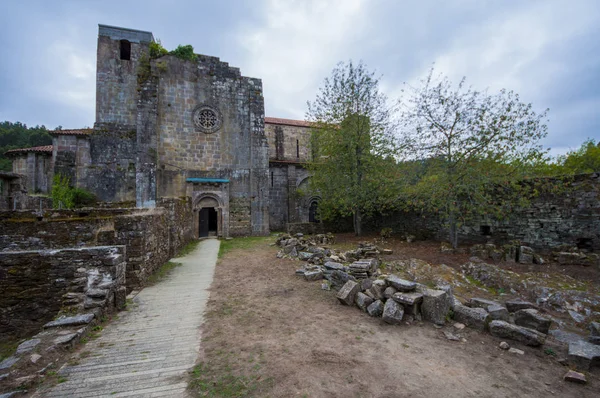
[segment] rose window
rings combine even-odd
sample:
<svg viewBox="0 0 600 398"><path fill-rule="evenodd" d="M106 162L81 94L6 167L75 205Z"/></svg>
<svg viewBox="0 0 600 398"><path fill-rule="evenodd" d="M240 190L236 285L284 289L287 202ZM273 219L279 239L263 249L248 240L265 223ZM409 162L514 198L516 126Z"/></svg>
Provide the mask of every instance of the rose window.
<svg viewBox="0 0 600 398"><path fill-rule="evenodd" d="M201 106L194 111L193 116L193 122L196 128L206 133L212 133L216 131L220 128L220 117L217 111L211 107L205 106Z"/></svg>

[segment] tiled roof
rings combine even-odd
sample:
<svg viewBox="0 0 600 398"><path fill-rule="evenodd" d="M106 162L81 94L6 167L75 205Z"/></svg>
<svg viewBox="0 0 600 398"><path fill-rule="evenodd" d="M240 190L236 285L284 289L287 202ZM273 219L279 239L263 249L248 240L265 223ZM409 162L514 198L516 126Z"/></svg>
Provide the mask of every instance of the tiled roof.
<svg viewBox="0 0 600 398"><path fill-rule="evenodd" d="M299 120L287 119L279 118L265 117L264 119L265 123L270 124L286 125L290 126L307 127L311 127L312 124L310 122Z"/></svg>
<svg viewBox="0 0 600 398"><path fill-rule="evenodd" d="M49 132L49 134L54 135L68 135L85 136L90 135L93 131L94 130L90 128L87 128L83 129L78 129L54 130Z"/></svg>
<svg viewBox="0 0 600 398"><path fill-rule="evenodd" d="M5 155L19 154L24 153L32 152L43 153L49 153L51 154L53 150L53 146L51 145L47 145L45 146L40 146L27 148L23 148L13 149L6 152L5 151Z"/></svg>

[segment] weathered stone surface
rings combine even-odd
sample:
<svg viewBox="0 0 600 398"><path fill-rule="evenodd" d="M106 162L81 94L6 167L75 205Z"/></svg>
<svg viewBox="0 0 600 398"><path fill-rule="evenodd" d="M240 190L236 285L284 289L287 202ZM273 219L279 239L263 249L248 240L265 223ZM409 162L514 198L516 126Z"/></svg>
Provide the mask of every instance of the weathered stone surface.
<svg viewBox="0 0 600 398"><path fill-rule="evenodd" d="M471 298L469 301L469 306L473 308L481 308L486 309L490 306L495 305L500 305L498 302L481 298Z"/></svg>
<svg viewBox="0 0 600 398"><path fill-rule="evenodd" d="M568 312L572 319L577 323L581 323L585 322L586 318L585 316L581 314L576 311L572 310L568 310Z"/></svg>
<svg viewBox="0 0 600 398"><path fill-rule="evenodd" d="M586 384L587 382L585 375L581 373L573 371L574 370L569 370L564 376L563 378L565 381L572 382L580 384Z"/></svg>
<svg viewBox="0 0 600 398"><path fill-rule="evenodd" d="M106 298L108 291L104 289L89 289L85 292L88 297L102 299Z"/></svg>
<svg viewBox="0 0 600 398"><path fill-rule="evenodd" d="M32 354L30 357L30 362L35 363L33 364L37 363L42 356L38 354Z"/></svg>
<svg viewBox="0 0 600 398"><path fill-rule="evenodd" d="M376 298L380 300L386 299L384 294L386 287L384 280L379 282L383 282L383 284L381 283L375 283L379 281L375 281L371 287L370 290L375 297Z"/></svg>
<svg viewBox="0 0 600 398"><path fill-rule="evenodd" d="M459 305L454 307L454 319L459 322L463 323L472 328L476 329L480 331L485 331L490 319L489 315L485 309L481 308L473 308L467 307L463 305Z"/></svg>
<svg viewBox="0 0 600 398"><path fill-rule="evenodd" d="M325 262L324 267L329 270L337 270L344 271L345 269L344 265L340 263L331 261L327 262Z"/></svg>
<svg viewBox="0 0 600 398"><path fill-rule="evenodd" d="M371 298L367 295L359 291L356 295L355 302L358 307L362 310L366 312L368 307L369 306L373 303L373 299Z"/></svg>
<svg viewBox="0 0 600 398"><path fill-rule="evenodd" d="M513 348L512 347L508 349L508 352L513 354L524 355L525 353L524 351L519 349Z"/></svg>
<svg viewBox="0 0 600 398"><path fill-rule="evenodd" d="M0 363L0 370L7 369L11 367L17 362L19 361L20 357L12 356L5 359L1 362Z"/></svg>
<svg viewBox="0 0 600 398"><path fill-rule="evenodd" d="M581 257L579 253L565 252L560 252L559 254L558 252L557 260L560 264L567 265L579 264L580 260L580 256Z"/></svg>
<svg viewBox="0 0 600 398"><path fill-rule="evenodd" d="M408 292L413 291L416 289L417 283L402 279L395 275L389 275L386 279L387 283L399 291L404 292Z"/></svg>
<svg viewBox="0 0 600 398"><path fill-rule="evenodd" d="M519 310L532 308L537 309L538 307L534 304L526 301L520 300L510 300L505 302L506 307L510 313L513 313Z"/></svg>
<svg viewBox="0 0 600 398"><path fill-rule="evenodd" d="M370 316L374 317L378 317L382 315L383 313L384 305L383 301L379 300L377 300L367 307L367 312Z"/></svg>
<svg viewBox="0 0 600 398"><path fill-rule="evenodd" d="M88 313L89 314L84 314L71 317L62 317L54 321L52 321L44 325L44 328L60 327L65 326L73 326L87 324L91 322L94 318L94 314Z"/></svg>
<svg viewBox="0 0 600 398"><path fill-rule="evenodd" d="M370 279L364 279L360 281L361 289L363 291L371 288L373 283L374 282Z"/></svg>
<svg viewBox="0 0 600 398"><path fill-rule="evenodd" d="M499 345L500 348L504 350L508 350L510 347L508 343L503 341Z"/></svg>
<svg viewBox="0 0 600 398"><path fill-rule="evenodd" d="M590 334L590 336L600 336L600 322L591 322L589 326Z"/></svg>
<svg viewBox="0 0 600 398"><path fill-rule="evenodd" d="M399 292L392 295L392 299L403 305L410 305L410 306L421 303L423 300L423 293L414 292L410 293Z"/></svg>
<svg viewBox="0 0 600 398"><path fill-rule="evenodd" d="M58 337L54 340L54 344L59 345L68 344L74 341L79 335L78 333L72 333Z"/></svg>
<svg viewBox="0 0 600 398"><path fill-rule="evenodd" d="M390 324L401 324L404 313L404 307L400 304L393 300L387 300L384 306L382 317L383 321Z"/></svg>
<svg viewBox="0 0 600 398"><path fill-rule="evenodd" d="M547 335L552 322L551 319L545 317L540 314L538 310L534 309L525 309L514 312L514 320L515 324L521 326L536 330Z"/></svg>
<svg viewBox="0 0 600 398"><path fill-rule="evenodd" d="M305 261L306 261L312 258L313 256L313 254L308 252L299 252L298 255L299 259Z"/></svg>
<svg viewBox="0 0 600 398"><path fill-rule="evenodd" d="M538 346L544 344L545 340L545 335L535 330L511 324L507 322L498 320L493 320L489 325L490 333L494 336L519 341L530 346Z"/></svg>
<svg viewBox="0 0 600 398"><path fill-rule="evenodd" d="M423 295L423 300L421 304L421 312L424 320L432 322L438 325L441 325L445 324L446 318L450 310L451 304L448 295L445 291L424 288L420 290Z"/></svg>
<svg viewBox="0 0 600 398"><path fill-rule="evenodd" d="M41 341L40 339L31 339L22 343L17 347L16 354L19 355L33 350Z"/></svg>
<svg viewBox="0 0 600 398"><path fill-rule="evenodd" d="M304 272L304 279L307 281L314 281L323 279L323 272L320 270L315 270L313 271L308 271Z"/></svg>
<svg viewBox="0 0 600 398"><path fill-rule="evenodd" d="M338 300L343 304L350 306L354 304L354 302L356 295L360 290L360 285L353 281L348 281L340 290L337 295Z"/></svg>
<svg viewBox="0 0 600 398"><path fill-rule="evenodd" d="M491 320L498 320L509 321L509 314L508 310L504 307L500 305L491 305L487 307L487 310Z"/></svg>
<svg viewBox="0 0 600 398"><path fill-rule="evenodd" d="M333 270L330 275L325 275L335 288L339 288L341 287L349 281L355 281L355 278L347 273L339 270Z"/></svg>
<svg viewBox="0 0 600 398"><path fill-rule="evenodd" d="M568 355L568 359L580 370L588 371L591 367L600 365L600 346L589 343L585 341L577 341L569 344Z"/></svg>
<svg viewBox="0 0 600 398"><path fill-rule="evenodd" d="M386 299L391 299L394 294L397 293L397 290L393 287L390 286L385 289L383 294Z"/></svg>
<svg viewBox="0 0 600 398"><path fill-rule="evenodd" d="M534 252L532 248L527 246L520 246L518 252L518 262L524 264L529 264L533 263L533 260Z"/></svg>

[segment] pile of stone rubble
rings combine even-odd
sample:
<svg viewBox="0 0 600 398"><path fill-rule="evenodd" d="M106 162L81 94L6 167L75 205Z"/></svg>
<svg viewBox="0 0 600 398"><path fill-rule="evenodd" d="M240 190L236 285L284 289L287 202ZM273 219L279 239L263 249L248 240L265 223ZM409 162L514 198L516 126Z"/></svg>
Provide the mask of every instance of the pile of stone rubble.
<svg viewBox="0 0 600 398"><path fill-rule="evenodd" d="M329 248L321 246L333 240L324 236L309 237L299 236L293 237L286 235L278 239L277 244L282 247L277 257L289 257L306 261L302 267L296 270L296 274L308 281L321 281L322 288L328 290L332 288L339 290L336 297L342 304L356 307L373 317L380 317L384 322L395 325L415 320L432 322L438 325L443 325L451 319L481 332L487 331L496 337L518 341L529 346L540 346L545 343L552 321L549 317L543 315L539 307L532 303L520 300L508 300L503 305L498 302L480 298L472 298L464 304L453 296L452 285L439 285L434 288L412 281L403 279L393 274L383 274L379 268L381 254L392 252L363 242L356 250L339 253ZM600 365L600 346L592 343L598 340L590 337L590 341L579 341L569 344L569 360L580 369L587 370L592 366Z"/></svg>

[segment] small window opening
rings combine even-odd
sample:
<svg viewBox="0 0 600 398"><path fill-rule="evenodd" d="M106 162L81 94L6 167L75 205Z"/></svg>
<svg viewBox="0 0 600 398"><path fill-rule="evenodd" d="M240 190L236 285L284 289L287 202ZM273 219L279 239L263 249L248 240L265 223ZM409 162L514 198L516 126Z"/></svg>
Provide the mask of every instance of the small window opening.
<svg viewBox="0 0 600 398"><path fill-rule="evenodd" d="M480 225L480 230L481 234L485 236L490 235L491 235L491 226L483 225L481 227Z"/></svg>
<svg viewBox="0 0 600 398"><path fill-rule="evenodd" d="M120 59L123 60L130 60L131 58L131 43L127 40L120 40Z"/></svg>
<svg viewBox="0 0 600 398"><path fill-rule="evenodd" d="M299 147L299 140L296 140L296 146L297 158L301 157L300 156Z"/></svg>
<svg viewBox="0 0 600 398"><path fill-rule="evenodd" d="M271 172L271 187L274 187L274 172Z"/></svg>

